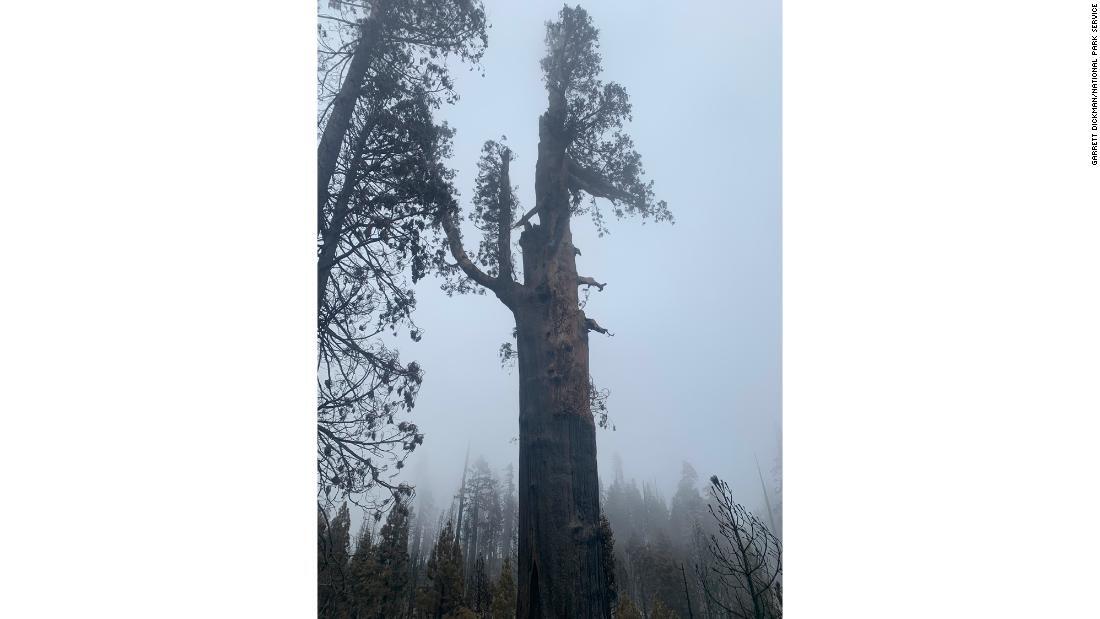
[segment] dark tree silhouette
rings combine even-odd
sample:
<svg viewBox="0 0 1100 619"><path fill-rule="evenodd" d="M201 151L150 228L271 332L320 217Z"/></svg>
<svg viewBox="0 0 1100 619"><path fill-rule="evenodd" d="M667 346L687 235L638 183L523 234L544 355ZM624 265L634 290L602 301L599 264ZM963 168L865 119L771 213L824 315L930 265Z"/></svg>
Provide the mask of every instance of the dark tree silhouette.
<svg viewBox="0 0 1100 619"><path fill-rule="evenodd" d="M397 82L405 78L417 79L432 93L454 97L445 61L452 56L475 62L479 60L487 42L485 14L481 2L474 0L328 0L329 11L320 15L320 90L322 94L321 133L318 146L318 208L329 200L333 180L348 135L352 130L354 113L363 96L361 88L373 72L389 70L387 78ZM407 62L408 54L415 54L424 61L418 68ZM345 75L343 80L334 80L341 72Z"/></svg>
<svg viewBox="0 0 1100 619"><path fill-rule="evenodd" d="M351 615L361 617L369 617L374 591L380 584L379 572L376 560L372 532L365 520L361 525L354 552L351 558L348 572L351 583Z"/></svg>
<svg viewBox="0 0 1100 619"><path fill-rule="evenodd" d="M370 550L370 570L367 582L363 583L365 594L361 602L359 617L365 619L369 618L384 619L401 615L408 596L410 570L408 550L409 542L409 508L403 503L399 503L389 511L385 524L380 531L377 545Z"/></svg>
<svg viewBox="0 0 1100 619"><path fill-rule="evenodd" d="M499 578L493 589L491 612L492 619L514 619L516 603L516 589L513 577L513 568L510 559L505 558Z"/></svg>
<svg viewBox="0 0 1100 619"><path fill-rule="evenodd" d="M618 590L616 579L615 548L614 535L606 515L601 513L599 524L599 531L601 551L601 560L605 583L608 593L609 603L613 608L617 602Z"/></svg>
<svg viewBox="0 0 1100 619"><path fill-rule="evenodd" d="M468 589L468 607L480 616L491 613L492 591L492 585L487 572L484 556L479 556L475 562L472 575Z"/></svg>
<svg viewBox="0 0 1100 619"><path fill-rule="evenodd" d="M478 457L469 469L469 478L464 480L460 496L461 503L464 507L462 525L459 531L466 559L467 589L472 588L476 574L476 562L483 559L486 563L486 570L492 574L500 563L494 560L498 555L499 540L503 517L499 491L499 484L483 457Z"/></svg>
<svg viewBox="0 0 1100 619"><path fill-rule="evenodd" d="M697 489L698 474L688 462L683 462L681 478L671 502L670 513L670 521L679 525L674 533L676 545L685 547L689 546L692 535L691 523L703 520L706 513L705 502Z"/></svg>
<svg viewBox="0 0 1100 619"><path fill-rule="evenodd" d="M417 363L402 363L397 352L381 344L380 334L407 328L413 340L420 336L410 316L416 302L406 278L408 269L414 282L425 274L431 256L423 235L434 213L451 199L450 172L442 163L448 152L452 131L433 122L432 111L454 96L445 60L455 57L476 62L485 46L485 19L480 2L472 0L374 0L359 2L332 0L320 17L318 83L319 124L317 210L318 241L317 314L318 367L317 432L318 499L331 501L348 498L378 515L411 490L396 481L395 470L424 438L415 424L397 419L412 408L423 374Z"/></svg>
<svg viewBox="0 0 1100 619"><path fill-rule="evenodd" d="M734 500L728 484L712 475L710 491L712 501L708 507L718 526L718 533L710 535L710 550L713 560L710 570L726 595L720 595L708 587L707 594L716 604L735 617L757 619L779 619L782 615L781 579L782 575L782 546L780 540L770 532L764 522Z"/></svg>
<svg viewBox="0 0 1100 619"><path fill-rule="evenodd" d="M426 566L426 581L418 593L417 606L419 611L423 616L440 619L448 615L454 615L464 608L464 580L462 551L455 537L453 524L449 522L441 529Z"/></svg>
<svg viewBox="0 0 1100 619"><path fill-rule="evenodd" d="M349 611L352 603L353 589L349 563L350 541L350 514L344 502L334 517L330 517L324 509L318 508L318 617L327 619L340 617Z"/></svg>
<svg viewBox="0 0 1100 619"><path fill-rule="evenodd" d="M599 521L599 488L596 463L595 419L592 414L588 332L610 333L580 309L578 286L606 286L594 278L578 275L570 222L577 214L588 213L601 233L607 228L597 198L608 200L616 216L634 215L659 220L672 220L665 203L655 201L651 184L644 182L640 157L622 128L631 111L625 90L617 84L601 82L597 32L585 10L566 6L555 21L547 24L547 54L541 63L548 94L548 108L539 121L539 143L535 174L535 205L514 224L518 204L510 179L511 151L501 142L487 142L481 159L471 218L486 233L473 258L462 247L457 204L450 204L438 214L456 265L450 268L437 256L443 269L460 269L467 279L454 283L451 289L464 290L480 286L493 292L512 312L515 317L520 389L518 568L517 617L608 617L612 611L600 558ZM523 227L519 242L522 253L522 283L515 278L511 228Z"/></svg>

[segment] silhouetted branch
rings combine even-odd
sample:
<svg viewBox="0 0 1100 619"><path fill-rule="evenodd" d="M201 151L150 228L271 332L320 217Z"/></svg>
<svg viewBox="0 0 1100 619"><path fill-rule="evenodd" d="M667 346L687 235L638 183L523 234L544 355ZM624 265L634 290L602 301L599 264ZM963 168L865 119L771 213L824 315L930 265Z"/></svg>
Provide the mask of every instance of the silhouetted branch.
<svg viewBox="0 0 1100 619"><path fill-rule="evenodd" d="M769 619L781 617L782 613L781 593L778 587L778 580L782 573L782 552L781 543L756 516L734 500L728 484L712 475L710 491L713 501L708 507L719 528L718 535L711 535L710 551L715 563L711 568L724 586L734 591L734 598L740 606L742 594L746 594L752 605L752 618L757 619Z"/></svg>
<svg viewBox="0 0 1100 619"><path fill-rule="evenodd" d="M607 284L598 282L594 278L587 276L578 276L577 280L579 285L595 286L602 292L604 288Z"/></svg>
<svg viewBox="0 0 1100 619"><path fill-rule="evenodd" d="M573 161L569 161L569 184L571 190L582 190L594 197L603 198L618 202L631 202L635 197L615 187L597 171L585 168Z"/></svg>
<svg viewBox="0 0 1100 619"><path fill-rule="evenodd" d="M498 269L497 278L503 282L513 282L513 269L511 251L511 232L512 200L509 170L511 157L511 150L505 147L500 152L501 166L497 207L498 227L497 225L498 243L497 251Z"/></svg>
<svg viewBox="0 0 1100 619"><path fill-rule="evenodd" d="M519 228L527 225L530 220L534 215L538 213L541 208L540 204L535 204L537 205L533 207L511 227L515 228Z"/></svg>
<svg viewBox="0 0 1100 619"><path fill-rule="evenodd" d="M441 214L440 220L446 234L449 248L452 255L463 272L472 280L488 289L496 291L501 289L501 283L495 278L491 277L479 269L470 259L462 244L461 233L453 220L450 208L444 208Z"/></svg>
<svg viewBox="0 0 1100 619"><path fill-rule="evenodd" d="M614 336L614 334L610 332L606 329L602 327L593 319L589 318L585 318L585 326L588 331L593 331L598 332L605 335Z"/></svg>

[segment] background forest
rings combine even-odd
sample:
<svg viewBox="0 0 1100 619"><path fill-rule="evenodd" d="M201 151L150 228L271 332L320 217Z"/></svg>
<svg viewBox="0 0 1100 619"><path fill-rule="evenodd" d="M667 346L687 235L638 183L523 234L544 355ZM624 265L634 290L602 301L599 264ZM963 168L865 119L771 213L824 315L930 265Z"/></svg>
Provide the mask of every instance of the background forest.
<svg viewBox="0 0 1100 619"><path fill-rule="evenodd" d="M515 617L516 593L517 505L513 467L495 470L479 456L464 471L462 486L440 507L432 497L420 496L412 503L392 509L385 518L365 520L354 530L348 505L319 513L318 566L319 615L326 617ZM781 505L765 505L759 515L734 502L732 494L721 479L701 480L693 467L685 461L675 494L668 500L653 485L626 478L618 466L613 482L600 493L607 526L605 561L611 576L614 617L780 617L782 605L781 543L768 532L781 529Z"/></svg>

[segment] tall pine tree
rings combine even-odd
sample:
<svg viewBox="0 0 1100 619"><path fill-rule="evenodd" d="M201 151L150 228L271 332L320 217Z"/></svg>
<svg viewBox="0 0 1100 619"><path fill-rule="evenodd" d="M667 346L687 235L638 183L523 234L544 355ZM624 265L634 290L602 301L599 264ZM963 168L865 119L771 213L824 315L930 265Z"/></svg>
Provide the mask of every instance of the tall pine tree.
<svg viewBox="0 0 1100 619"><path fill-rule="evenodd" d="M409 539L409 510L402 502L389 511L387 519L380 532L377 545L372 550L370 556L371 577L365 589L366 594L360 617L381 619L400 616L404 610L410 584L410 565L408 553Z"/></svg>
<svg viewBox="0 0 1100 619"><path fill-rule="evenodd" d="M343 503L333 518L320 505L318 508L318 617L326 619L338 619L347 615L350 611L352 603L352 584L349 565L350 535L350 514L347 504Z"/></svg>
<svg viewBox="0 0 1100 619"><path fill-rule="evenodd" d="M502 567L500 576L493 590L491 612L492 619L514 619L516 611L516 590L511 559L505 558Z"/></svg>
<svg viewBox="0 0 1100 619"><path fill-rule="evenodd" d="M457 614L464 606L464 576L462 552L456 538L453 524L449 522L442 527L425 569L425 582L417 596L417 608L425 616L434 619L441 619L447 615Z"/></svg>

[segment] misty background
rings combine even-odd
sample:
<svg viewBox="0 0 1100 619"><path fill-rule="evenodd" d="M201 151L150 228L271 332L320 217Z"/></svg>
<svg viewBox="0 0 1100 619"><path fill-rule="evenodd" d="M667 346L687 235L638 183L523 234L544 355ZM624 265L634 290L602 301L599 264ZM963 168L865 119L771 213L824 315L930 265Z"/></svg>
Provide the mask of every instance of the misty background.
<svg viewBox="0 0 1100 619"><path fill-rule="evenodd" d="M577 217L573 226L579 273L609 284L602 293L592 289L584 312L615 335L590 334L591 370L596 386L611 392L607 402L612 429L596 431L601 484L611 483L616 453L621 459L626 478L654 484L667 499L673 494L685 460L705 478L714 473L728 481L741 502L761 513L764 501L756 460L772 493L781 457L780 121L781 117L780 7L778 2L740 0L686 3L588 1L583 4L599 29L605 81L619 81L630 95L634 120L626 129L634 139L658 199L666 199L676 219L675 225L609 219L610 234L600 239L588 216ZM401 479L415 485L417 494L445 510L459 486L467 446L472 460L481 454L496 471L518 461L518 370L501 364L498 349L511 339L514 322L509 311L490 295L445 296L435 276L416 284L417 307L412 317L425 334L418 344L404 335L394 342L405 362L416 360L426 371L411 419L425 435L425 446L409 456ZM544 54L545 22L555 17L561 3L486 0L490 42L479 71L457 66L455 88L462 99L437 114L457 130L451 161L463 215L468 213L482 142L504 136L515 154L511 181L519 187L519 213L532 207L539 116L547 106L538 62ZM480 235L468 224L463 228L468 250Z"/></svg>

